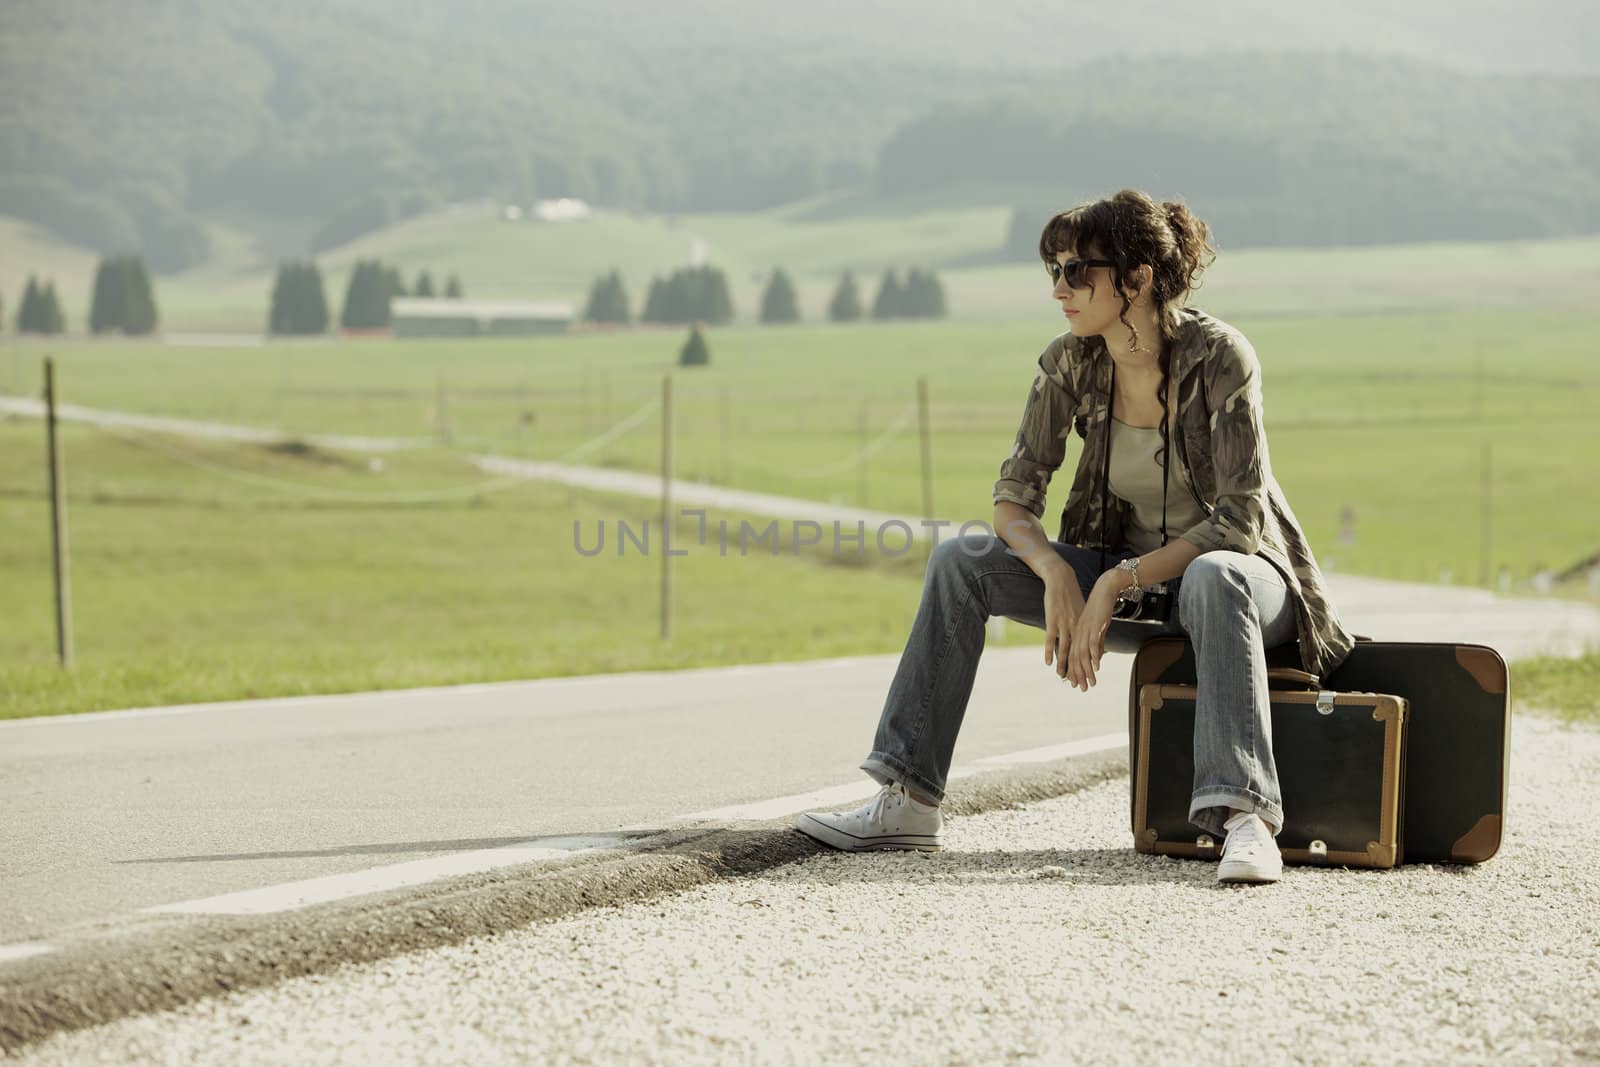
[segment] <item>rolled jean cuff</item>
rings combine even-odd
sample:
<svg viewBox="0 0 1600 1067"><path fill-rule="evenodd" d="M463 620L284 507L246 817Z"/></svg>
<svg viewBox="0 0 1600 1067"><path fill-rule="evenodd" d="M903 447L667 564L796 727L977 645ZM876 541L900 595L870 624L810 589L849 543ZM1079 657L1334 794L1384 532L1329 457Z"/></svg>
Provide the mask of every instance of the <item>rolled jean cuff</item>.
<svg viewBox="0 0 1600 1067"><path fill-rule="evenodd" d="M1230 807L1258 814L1275 836L1282 830L1283 816L1281 806L1271 802L1261 795L1250 790L1233 787L1210 787L1192 794L1189 812L1189 822L1215 835L1224 834L1224 824L1228 816L1226 809Z"/></svg>
<svg viewBox="0 0 1600 1067"><path fill-rule="evenodd" d="M860 768L881 785L899 782L940 803L944 801L944 792L888 754L874 751L860 764Z"/></svg>

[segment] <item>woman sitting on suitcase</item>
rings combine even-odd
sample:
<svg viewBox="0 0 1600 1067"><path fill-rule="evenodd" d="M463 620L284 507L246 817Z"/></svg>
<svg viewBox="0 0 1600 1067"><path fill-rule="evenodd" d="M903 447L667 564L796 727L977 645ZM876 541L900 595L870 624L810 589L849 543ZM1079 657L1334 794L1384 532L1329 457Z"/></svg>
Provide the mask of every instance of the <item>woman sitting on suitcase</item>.
<svg viewBox="0 0 1600 1067"><path fill-rule="evenodd" d="M862 770L884 786L874 800L856 811L801 814L799 830L841 849L941 848L943 789L985 639L985 619L998 614L1045 630L1044 662L1085 693L1094 684L1112 619L1154 617L1157 631L1187 633L1195 649L1198 685L1191 822L1225 840L1218 875L1220 881L1271 882L1281 877L1282 860L1275 840L1284 818L1271 741L1264 649L1297 640L1303 667L1320 678L1333 671L1353 645L1327 598L1315 558L1268 464L1258 359L1241 332L1182 302L1214 255L1207 226L1179 202L1157 203L1140 191L1125 190L1050 218L1041 235L1039 250L1069 327L1042 351L1012 451L993 490L995 536L976 534L942 540L930 554L922 599ZM1041 524L1048 485L1074 432L1083 442L1056 541L1049 541Z"/></svg>

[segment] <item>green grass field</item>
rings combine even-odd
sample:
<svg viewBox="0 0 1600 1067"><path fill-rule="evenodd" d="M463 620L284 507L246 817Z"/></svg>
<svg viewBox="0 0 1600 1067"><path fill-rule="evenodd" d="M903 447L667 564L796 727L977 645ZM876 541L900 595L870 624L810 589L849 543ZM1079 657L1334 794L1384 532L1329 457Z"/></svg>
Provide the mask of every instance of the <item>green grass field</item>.
<svg viewBox="0 0 1600 1067"><path fill-rule="evenodd" d="M409 498L485 481L452 453L428 451L389 457L380 474L363 457L74 429L65 432L76 669L65 673L55 666L48 507L37 423L0 423L0 579L7 590L7 611L0 615L0 718L132 706L898 651L915 612L923 558L837 560L823 552L737 555L698 550L674 560L674 619L671 639L659 638L659 554L614 553L584 558L572 548L574 515L626 520L635 531L655 520L649 502L534 484L433 501ZM177 447L207 468L172 461ZM687 545L694 523L685 519L675 536ZM215 473L220 469L251 473L249 482Z"/></svg>
<svg viewBox="0 0 1600 1067"><path fill-rule="evenodd" d="M917 377L929 380L935 513L955 519L987 518L999 460L1007 454L1039 349L1055 331L1026 325L940 324L712 330L712 366L684 371L671 367L681 336L672 330L501 341L299 343L219 350L115 343L56 346L64 399L81 405L314 432L429 436L438 429L441 389L445 421L459 446L540 458L563 457L659 396L662 375L674 373L676 469L680 476L784 495L921 514L920 454L912 411ZM1326 563L1355 572L1403 579L1476 581L1484 562L1484 506L1489 516L1488 564L1525 578L1538 564L1561 568L1594 551L1595 503L1587 458L1600 454L1600 429L1590 414L1597 386L1587 315L1566 311L1510 316L1482 313L1241 319L1261 358L1274 470ZM652 411L630 431L580 460L653 472L659 470L660 413ZM37 390L42 345L0 348L0 388L15 394ZM1339 514L1346 505L1356 512L1356 542L1337 543ZM874 449L865 466L852 460L866 442ZM1486 500L1483 481L1485 448L1490 449Z"/></svg>
<svg viewBox="0 0 1600 1067"><path fill-rule="evenodd" d="M1600 651L1591 651L1584 656L1572 658L1538 657L1513 665L1513 693L1518 709L1550 714L1566 722L1600 725Z"/></svg>

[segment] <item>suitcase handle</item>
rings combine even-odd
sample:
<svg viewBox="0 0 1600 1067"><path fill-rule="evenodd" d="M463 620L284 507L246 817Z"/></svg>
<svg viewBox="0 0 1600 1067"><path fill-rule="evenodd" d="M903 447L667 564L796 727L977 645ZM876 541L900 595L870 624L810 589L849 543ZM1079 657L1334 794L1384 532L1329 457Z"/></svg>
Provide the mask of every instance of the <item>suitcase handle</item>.
<svg viewBox="0 0 1600 1067"><path fill-rule="evenodd" d="M1286 682L1301 685L1311 689L1321 689L1321 683L1316 676L1308 672L1293 668L1280 667L1267 669L1267 675L1269 682Z"/></svg>

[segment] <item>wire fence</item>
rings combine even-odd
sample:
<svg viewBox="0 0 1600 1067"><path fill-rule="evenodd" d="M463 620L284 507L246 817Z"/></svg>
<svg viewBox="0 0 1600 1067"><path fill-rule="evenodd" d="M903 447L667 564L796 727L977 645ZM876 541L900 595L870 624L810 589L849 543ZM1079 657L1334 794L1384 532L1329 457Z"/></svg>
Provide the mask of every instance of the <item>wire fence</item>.
<svg viewBox="0 0 1600 1067"><path fill-rule="evenodd" d="M259 465L238 450L196 448L190 442L203 439L244 443L302 442L328 450L371 453L366 470L414 480L459 477L464 469L442 473L382 459L385 454L428 449L459 453L513 449L518 459L606 470L659 471L661 397L629 397L630 408L616 418L612 385L602 375L535 388L517 377L450 384L441 376L434 390L400 386L336 388L334 394L395 400L412 409L431 396L434 404L408 416L434 425L431 436L362 436L331 432L309 433L59 404L59 419L93 427L108 438L206 476L218 486L252 490L255 495L214 492L193 502L260 507L266 502L361 506L425 506L477 500L528 485L529 473L474 474L460 484L393 488L322 484ZM910 513L917 467L931 483L926 460L916 454L918 402L854 393L849 383L784 392L756 382L735 393L685 390L678 403L676 478L693 477L735 488L865 507L890 501ZM1506 396L1485 413L1479 395L1451 396L1474 404L1471 412L1396 409L1285 411L1267 422L1273 437L1342 429L1488 426L1527 418ZM1000 405L963 399L946 401L938 411L937 431L948 440L979 432L1009 439L1011 414L999 432ZM1476 461L1461 468L1473 484L1463 507L1476 527L1481 494L1485 527L1506 521L1495 495L1513 487L1505 474L1479 480ZM1454 580L1474 578L1504 588L1497 537L1493 564L1454 564ZM42 416L44 405L30 396L0 396L0 416ZM1341 520L1338 540L1325 539L1329 569L1355 544ZM1569 409L1546 412L1539 421L1543 429L1585 421ZM448 433L451 419L461 430L512 427L500 433ZM102 500L115 498L116 485L103 480L94 495ZM1361 496L1338 499L1339 506L1357 505L1365 516L1370 509ZM573 431L602 419L599 429L573 442ZM816 463L817 452L836 450L848 440L847 451ZM960 476L966 486L975 466L968 455ZM292 387L312 397L328 391L308 385ZM878 500L868 500L868 473L873 474ZM376 408L375 428L392 417ZM1587 380L1559 380L1586 391ZM161 499L177 501L182 495L161 490ZM143 485L128 494L152 498Z"/></svg>

